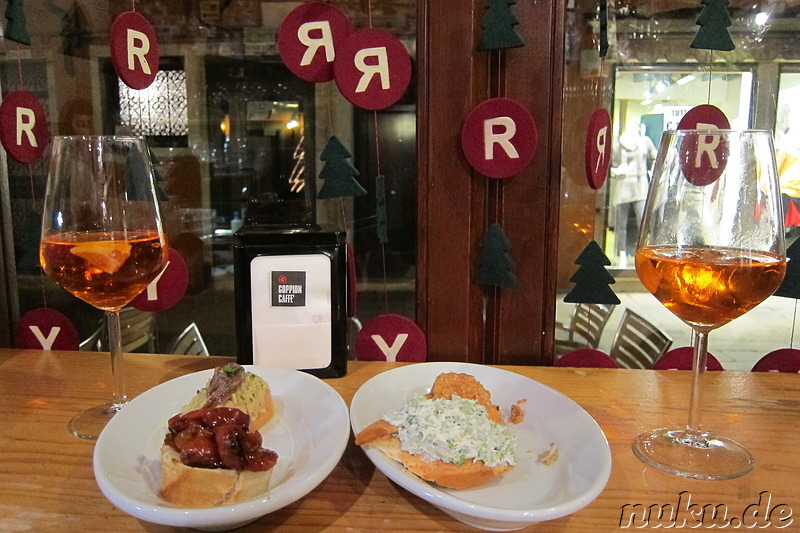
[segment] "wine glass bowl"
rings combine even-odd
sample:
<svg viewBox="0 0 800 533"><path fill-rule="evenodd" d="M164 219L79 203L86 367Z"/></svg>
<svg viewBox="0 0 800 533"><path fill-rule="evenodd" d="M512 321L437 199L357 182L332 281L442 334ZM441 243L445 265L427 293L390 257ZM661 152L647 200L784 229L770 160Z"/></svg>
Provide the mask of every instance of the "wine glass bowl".
<svg viewBox="0 0 800 533"><path fill-rule="evenodd" d="M749 311L773 293L785 276L786 262L781 203L771 133L766 131L700 130L665 131L655 164L636 251L636 271L643 285L669 310L693 329L693 371L688 424L682 427L656 429L641 434L633 445L634 452L648 464L667 472L687 477L706 479L729 479L749 473L755 462L746 449L734 441L701 430L702 379L706 364L708 333Z"/></svg>
<svg viewBox="0 0 800 533"><path fill-rule="evenodd" d="M164 267L167 256L167 244L161 221L152 167L147 146L142 138L114 136L54 136L44 204L40 249L40 262L45 273L64 289L93 306L106 312L112 363L113 396L111 402L80 413L70 423L70 431L78 437L95 439L107 421L128 400L125 392L120 338L119 311L147 287Z"/></svg>

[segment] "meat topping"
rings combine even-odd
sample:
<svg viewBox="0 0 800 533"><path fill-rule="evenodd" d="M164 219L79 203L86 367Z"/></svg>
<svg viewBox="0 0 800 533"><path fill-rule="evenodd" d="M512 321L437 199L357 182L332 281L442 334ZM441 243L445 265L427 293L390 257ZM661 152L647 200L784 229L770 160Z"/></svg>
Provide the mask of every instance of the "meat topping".
<svg viewBox="0 0 800 533"><path fill-rule="evenodd" d="M265 471L270 469L276 464L278 457L274 451L262 447L262 437L260 433L249 431L250 416L238 409L228 408L207 408L176 415L169 419L168 424L169 433L165 436L165 443L171 446L180 453L181 461L188 466L202 468L220 468L253 471Z"/></svg>

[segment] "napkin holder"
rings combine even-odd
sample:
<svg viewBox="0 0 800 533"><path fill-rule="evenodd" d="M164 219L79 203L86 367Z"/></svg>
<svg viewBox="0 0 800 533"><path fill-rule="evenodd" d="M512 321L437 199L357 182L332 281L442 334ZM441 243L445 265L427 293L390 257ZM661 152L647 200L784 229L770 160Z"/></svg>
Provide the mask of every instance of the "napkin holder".
<svg viewBox="0 0 800 533"><path fill-rule="evenodd" d="M344 232L318 226L280 227L261 225L244 225L234 235L234 267L238 360L239 364L252 364L301 370L322 378L345 376L347 368L347 289L346 236Z"/></svg>

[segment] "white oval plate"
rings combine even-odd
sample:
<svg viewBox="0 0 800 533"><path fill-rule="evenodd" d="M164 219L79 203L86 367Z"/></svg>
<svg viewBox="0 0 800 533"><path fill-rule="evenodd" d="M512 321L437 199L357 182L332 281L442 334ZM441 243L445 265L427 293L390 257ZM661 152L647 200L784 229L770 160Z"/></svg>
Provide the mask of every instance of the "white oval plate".
<svg viewBox="0 0 800 533"><path fill-rule="evenodd" d="M509 426L518 439L515 468L500 478L478 487L465 490L446 489L423 481L377 450L365 447L365 453L378 469L396 483L464 523L483 529L501 531L520 529L536 522L558 518L573 513L590 503L605 487L611 471L611 454L606 438L594 419L572 400L560 393L529 378L497 368L466 363L442 363L433 362L408 365L379 374L366 382L355 394L350 409L351 424L355 434L385 414L398 410L411 394L428 391L438 375L447 372L467 373L477 378L491 393L493 402L501 407L504 418L508 417L510 406L522 400L524 419L520 424ZM538 458L540 453L549 450L551 442L555 444L559 454L556 462L550 466L543 465Z"/></svg>
<svg viewBox="0 0 800 533"><path fill-rule="evenodd" d="M342 456L349 438L348 413L347 406L339 394L326 383L309 374L294 370L256 366L244 366L247 370L261 377L269 384L276 407L275 417L261 429L264 446L277 452L279 457L271 478L269 491L259 498L234 505L200 509L179 508L158 497L161 483L160 449L167 431L167 420L179 411L211 377L213 369L182 376L158 385L135 398L112 418L97 440L94 455L94 473L101 491L118 508L140 519L159 524L209 530L223 530L238 527L298 500L316 487L332 470Z"/></svg>

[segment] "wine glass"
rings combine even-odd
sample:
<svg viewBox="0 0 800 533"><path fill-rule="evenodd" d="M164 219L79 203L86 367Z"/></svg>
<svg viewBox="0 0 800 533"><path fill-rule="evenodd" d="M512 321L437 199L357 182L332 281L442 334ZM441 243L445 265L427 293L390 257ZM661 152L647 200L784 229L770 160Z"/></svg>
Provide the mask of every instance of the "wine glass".
<svg viewBox="0 0 800 533"><path fill-rule="evenodd" d="M703 374L706 368L708 333L749 311L773 293L784 278L786 263L782 211L771 131L697 130L680 130L664 132L654 167L636 252L636 271L643 285L669 310L693 329L693 368L688 423L681 427L657 429L640 434L632 448L645 463L672 474L698 479L730 479L752 471L755 462L749 452L735 441L705 432L700 425Z"/></svg>
<svg viewBox="0 0 800 533"><path fill-rule="evenodd" d="M74 295L106 313L110 348L113 391L111 402L81 412L70 421L69 430L79 438L96 439L108 420L127 402L124 383L119 311L150 284L166 264L168 249L162 225L148 149L144 139L136 137L110 136L54 136L44 203L40 247L40 262L45 272L59 285Z"/></svg>

